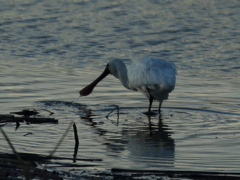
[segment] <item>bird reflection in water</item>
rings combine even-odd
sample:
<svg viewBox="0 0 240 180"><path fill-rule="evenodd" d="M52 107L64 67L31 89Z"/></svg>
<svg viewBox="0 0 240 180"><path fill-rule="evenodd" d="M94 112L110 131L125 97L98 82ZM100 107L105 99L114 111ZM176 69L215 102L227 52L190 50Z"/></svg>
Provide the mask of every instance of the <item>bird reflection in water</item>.
<svg viewBox="0 0 240 180"><path fill-rule="evenodd" d="M154 121L149 118L152 118L148 116L149 120L149 125L148 127L144 126L140 127L140 129L135 129L135 133L131 132L132 135L129 136L127 145L129 150L131 154L130 157L135 161L141 161L139 160L145 157L155 161L160 160L163 164L166 160L168 164L173 164L175 151L175 145L174 140L171 136L171 132L167 125L163 125L163 120L161 116L158 117L158 124L150 123ZM130 132L126 132L124 133L128 133Z"/></svg>
<svg viewBox="0 0 240 180"><path fill-rule="evenodd" d="M112 156L121 157L124 152L128 151L128 157L129 161L140 162L140 161L145 162L146 158L150 161L159 162L159 166L167 165L173 166L174 162L175 150L175 143L171 136L172 132L163 122L162 116L143 116L132 119L129 114L121 114L118 127L111 122L109 125L110 120L102 122L103 126L92 116L94 116L91 109L85 116L80 117L85 120L85 124L91 126L95 129L93 132L101 136L100 140L102 144L106 147L106 156ZM146 124L146 118L148 118L148 124ZM154 123L157 119L158 123Z"/></svg>

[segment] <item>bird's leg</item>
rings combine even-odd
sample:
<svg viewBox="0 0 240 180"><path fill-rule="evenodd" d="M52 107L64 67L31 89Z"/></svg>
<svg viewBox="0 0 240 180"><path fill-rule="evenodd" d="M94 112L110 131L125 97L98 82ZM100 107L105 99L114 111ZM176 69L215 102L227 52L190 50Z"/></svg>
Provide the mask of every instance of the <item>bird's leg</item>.
<svg viewBox="0 0 240 180"><path fill-rule="evenodd" d="M151 112L151 108L153 100L153 98L149 93L149 104L148 113L150 116Z"/></svg>
<svg viewBox="0 0 240 180"><path fill-rule="evenodd" d="M163 100L160 100L159 105L158 112L160 115L160 111Z"/></svg>
<svg viewBox="0 0 240 180"><path fill-rule="evenodd" d="M152 129L151 116L148 116L149 124L149 136L152 136L153 134Z"/></svg>

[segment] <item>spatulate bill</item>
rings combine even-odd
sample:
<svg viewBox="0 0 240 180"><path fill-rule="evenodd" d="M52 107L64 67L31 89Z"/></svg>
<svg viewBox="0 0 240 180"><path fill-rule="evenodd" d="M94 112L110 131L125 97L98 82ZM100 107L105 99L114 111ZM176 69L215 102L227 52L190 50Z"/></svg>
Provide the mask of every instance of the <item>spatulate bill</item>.
<svg viewBox="0 0 240 180"><path fill-rule="evenodd" d="M84 88L79 92L80 96L88 96L90 93L91 95L91 93L96 85L110 73L110 72L107 67L106 68L102 74L95 80L90 84Z"/></svg>

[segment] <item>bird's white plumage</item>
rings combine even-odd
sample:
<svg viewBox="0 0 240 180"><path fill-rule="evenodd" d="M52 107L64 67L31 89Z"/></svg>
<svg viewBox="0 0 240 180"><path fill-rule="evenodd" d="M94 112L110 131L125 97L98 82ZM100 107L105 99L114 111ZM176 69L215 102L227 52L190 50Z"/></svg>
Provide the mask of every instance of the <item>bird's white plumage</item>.
<svg viewBox="0 0 240 180"><path fill-rule="evenodd" d="M97 84L104 78L109 74L111 74L120 80L123 86L130 90L139 91L143 93L149 100L149 104L148 113L151 114L151 107L153 100L159 100L159 105L158 112L160 113L161 104L164 100L168 99L168 94L173 90L175 86L176 76L177 73L174 64L168 61L156 58L148 57L136 60L127 68L122 60L118 59L114 59L109 62L106 67L102 74L95 80L90 84L84 88L80 91L80 95L85 96L89 95Z"/></svg>
<svg viewBox="0 0 240 180"><path fill-rule="evenodd" d="M174 89L176 80L176 75L177 73L174 64L168 61L156 58L153 58L148 57L140 59L139 59L135 61L129 66L127 70L129 83L129 89L141 91L145 96L149 98L149 92L155 100L164 100L168 98L168 93L169 93Z"/></svg>

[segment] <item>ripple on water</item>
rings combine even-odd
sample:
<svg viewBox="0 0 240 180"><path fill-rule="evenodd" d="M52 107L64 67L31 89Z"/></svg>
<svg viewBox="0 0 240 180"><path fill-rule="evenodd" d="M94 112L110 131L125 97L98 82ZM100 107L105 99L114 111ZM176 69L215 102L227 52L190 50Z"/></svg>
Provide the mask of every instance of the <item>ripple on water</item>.
<svg viewBox="0 0 240 180"><path fill-rule="evenodd" d="M163 169L167 170L169 168L185 170L220 171L236 172L239 170L237 160L240 155L238 152L240 137L238 132L239 122L239 115L224 114L210 111L179 108L163 108L161 116L156 115L149 118L143 114L144 108L120 108L119 120L117 117L117 111L113 111L108 120L105 117L114 106L105 106L101 105L87 106L79 103L60 101L42 101L35 104L40 108L46 108L56 113L52 116L60 120L58 124L52 124L30 125L22 124L18 130L12 133L8 132L14 130L14 125L7 125L5 128L8 135L19 152L33 152L47 155L54 147L67 128L68 124L74 121L77 126L80 144L78 152L78 158L101 158L103 162L95 162L100 166L108 169L113 167L120 168L143 169ZM74 143L73 130L70 129L65 139L56 153L57 156L67 157L71 158L74 151ZM0 148L5 151L9 149L6 143ZM26 136L22 136L30 131L33 134Z"/></svg>
<svg viewBox="0 0 240 180"><path fill-rule="evenodd" d="M102 158L103 162L95 162L101 168L112 168L158 169L199 170L237 172L239 155L239 83L238 79L240 75L239 66L240 49L239 38L239 0L227 1L223 0L213 1L143 1L139 0L125 1L86 1L80 2L70 1L14 1L1 0L0 33L0 57L0 89L1 113L5 114L12 111L30 108L46 108L56 113L51 116L60 120L58 124L22 124L16 132L14 124L7 124L3 127L18 151L45 154L49 154L72 121L76 123L80 139L78 157L91 158ZM124 60L128 66L131 61L144 56L151 56L166 59L175 63L178 69L177 84L168 101L163 104L162 115L160 119L157 115L151 117L151 126L148 118L143 113L146 109L148 101L139 93L125 90L118 81L110 76L99 83L93 94L74 103L69 102L78 98L78 91L101 73L108 61L114 58L119 58ZM55 155L72 158L74 147L73 129L70 129L65 139ZM119 121L115 110L106 120L105 116L115 107L110 104L116 104L120 106ZM1 152L10 152L10 149L1 135Z"/></svg>

